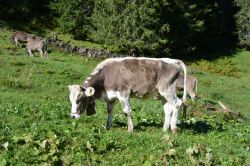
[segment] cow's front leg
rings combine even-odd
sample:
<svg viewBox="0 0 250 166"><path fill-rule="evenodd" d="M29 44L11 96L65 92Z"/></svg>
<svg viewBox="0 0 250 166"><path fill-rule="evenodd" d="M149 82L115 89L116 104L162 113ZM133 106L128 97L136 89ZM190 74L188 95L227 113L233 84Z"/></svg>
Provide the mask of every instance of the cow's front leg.
<svg viewBox="0 0 250 166"><path fill-rule="evenodd" d="M128 123L128 132L133 132L133 125L131 117L131 109L129 101L129 98L127 97L120 97L119 99L121 103L123 110L123 111L127 117Z"/></svg>
<svg viewBox="0 0 250 166"><path fill-rule="evenodd" d="M40 57L43 58L44 54L42 50L40 49L38 49L39 53L40 53Z"/></svg>
<svg viewBox="0 0 250 166"><path fill-rule="evenodd" d="M33 57L33 54L31 50L28 50L28 55L31 57Z"/></svg>
<svg viewBox="0 0 250 166"><path fill-rule="evenodd" d="M18 39L14 39L16 47L18 46Z"/></svg>
<svg viewBox="0 0 250 166"><path fill-rule="evenodd" d="M47 58L48 58L48 52L46 51L44 51L44 57Z"/></svg>
<svg viewBox="0 0 250 166"><path fill-rule="evenodd" d="M110 129L112 126L112 115L114 102L108 102L107 105L108 116L106 129Z"/></svg>

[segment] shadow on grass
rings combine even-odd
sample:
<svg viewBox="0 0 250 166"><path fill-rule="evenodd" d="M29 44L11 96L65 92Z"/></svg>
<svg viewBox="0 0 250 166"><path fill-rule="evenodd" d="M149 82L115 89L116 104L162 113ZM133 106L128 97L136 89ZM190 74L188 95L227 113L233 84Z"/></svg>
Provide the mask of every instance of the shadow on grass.
<svg viewBox="0 0 250 166"><path fill-rule="evenodd" d="M134 126L134 129L137 130L145 131L147 127L151 127L160 128L162 127L162 124L160 124L153 122L146 122L142 121L144 122L140 122ZM127 122L124 121L114 120L113 125L113 127L122 128L126 128L127 126Z"/></svg>
<svg viewBox="0 0 250 166"><path fill-rule="evenodd" d="M177 126L179 127L183 130L188 130L192 131L197 134L203 133L207 133L213 130L214 130L216 129L206 121L198 121L194 123L183 122ZM217 129L216 130L218 130L220 128L221 131L223 126L221 126Z"/></svg>
<svg viewBox="0 0 250 166"><path fill-rule="evenodd" d="M127 127L127 123L125 122L120 121L118 120L114 120L113 123L113 127L117 127L118 128L123 127Z"/></svg>
<svg viewBox="0 0 250 166"><path fill-rule="evenodd" d="M214 127L206 121L198 121L194 123L191 123L183 122L177 126L182 130L188 130L195 133L196 134L202 134L207 133L211 131L219 131L219 132L223 131L223 125L219 123ZM161 124L153 122L139 122L134 128L134 129L143 131L147 129L147 127L163 128L163 124ZM128 124L122 124L126 126Z"/></svg>
<svg viewBox="0 0 250 166"><path fill-rule="evenodd" d="M146 130L147 127L149 127L162 128L162 124L157 123L153 122L139 122L134 128L134 129L143 131Z"/></svg>
<svg viewBox="0 0 250 166"><path fill-rule="evenodd" d="M218 123L215 128L207 121L200 121L202 120L194 122L183 121L177 126L182 130L188 130L197 134L206 133L216 130L217 131L223 131L223 125ZM142 121L137 123L134 127L135 130L144 131L149 127L160 128L164 127L162 123L157 123L153 121ZM113 125L115 127L121 128L126 128L127 126L127 122L124 121L114 120Z"/></svg>

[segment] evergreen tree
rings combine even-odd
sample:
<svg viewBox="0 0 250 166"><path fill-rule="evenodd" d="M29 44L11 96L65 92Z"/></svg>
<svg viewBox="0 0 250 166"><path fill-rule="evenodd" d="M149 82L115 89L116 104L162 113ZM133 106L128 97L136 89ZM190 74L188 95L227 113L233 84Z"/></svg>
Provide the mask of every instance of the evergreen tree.
<svg viewBox="0 0 250 166"><path fill-rule="evenodd" d="M234 13L233 0L223 1L225 0L204 0L206 1L196 0L191 1L183 0L94 0L75 0L71 1L65 0L54 0L51 6L58 15L58 25L64 32L68 32L81 39L88 39L98 43L107 45L111 47L115 46L121 51L127 52L133 48L139 51L140 55L149 56L168 56L185 55L197 52L209 52L222 47L233 41L234 22L233 17Z"/></svg>
<svg viewBox="0 0 250 166"><path fill-rule="evenodd" d="M250 47L250 1L248 0L235 0L236 4L239 8L239 10L237 14L236 15L237 31L239 42L241 46Z"/></svg>
<svg viewBox="0 0 250 166"><path fill-rule="evenodd" d="M91 0L70 0L72 1L66 0L53 0L55 1L50 4L51 9L53 9L53 10L57 16L56 20L60 29L64 32L71 33L75 38L85 40L88 35L88 30L90 26L91 22L90 24L89 17L91 16L93 9L93 1Z"/></svg>

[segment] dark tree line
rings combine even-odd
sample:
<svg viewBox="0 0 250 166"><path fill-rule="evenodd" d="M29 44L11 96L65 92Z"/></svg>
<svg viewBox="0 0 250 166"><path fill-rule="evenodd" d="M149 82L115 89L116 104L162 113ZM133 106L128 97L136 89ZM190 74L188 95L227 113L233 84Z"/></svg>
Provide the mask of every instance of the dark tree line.
<svg viewBox="0 0 250 166"><path fill-rule="evenodd" d="M50 7L50 1L52 0L0 0L0 19L10 21L16 21L25 23L30 24L40 24L48 27L52 27L53 22L47 21L52 19L50 18L53 18L52 11Z"/></svg>
<svg viewBox="0 0 250 166"><path fill-rule="evenodd" d="M73 34L75 38L79 39L92 41L114 47L121 51L127 51L131 49L136 49L141 55L152 56L174 56L179 55L192 56L195 52L204 53L209 53L224 48L232 48L234 44L238 43L245 47L250 46L250 5L248 0L146 0L35 0L11 0L5 1L0 2L1 8L0 12L2 19L21 19L32 20L58 29L62 32Z"/></svg>

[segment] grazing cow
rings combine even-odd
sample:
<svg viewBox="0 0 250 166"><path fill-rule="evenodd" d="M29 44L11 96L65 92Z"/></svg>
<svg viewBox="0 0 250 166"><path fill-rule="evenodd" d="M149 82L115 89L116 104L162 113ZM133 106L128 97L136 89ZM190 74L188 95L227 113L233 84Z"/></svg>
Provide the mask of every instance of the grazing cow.
<svg viewBox="0 0 250 166"><path fill-rule="evenodd" d="M177 123L178 111L182 103L182 101L176 96L176 88L177 80L179 76L181 68L184 70L184 82L186 82L186 65L180 60L165 58L158 59L156 58L148 58L140 57L141 58L128 57L124 58L111 58L105 60L99 64L85 81L83 86L77 85L72 85L68 86L70 91L69 97L72 105L71 114L70 114L72 118L79 118L82 112L86 111L89 116L95 113L95 104L94 100L95 98L104 100L107 104L108 117L107 124L107 129L111 128L112 124L112 119L113 105L116 98L120 101L123 111L127 117L128 123L128 131L133 132L133 126L131 117L130 96L133 97L142 98L150 96L161 97L164 106L165 120L163 128L165 132L170 127L173 132L175 132L177 128ZM186 83L184 83L183 101L186 102Z"/></svg>
<svg viewBox="0 0 250 166"><path fill-rule="evenodd" d="M11 40L16 43L15 44L17 47L18 41L27 42L28 40L28 38L32 38L32 35L29 34L25 32L21 31L19 31L15 32L11 37Z"/></svg>
<svg viewBox="0 0 250 166"><path fill-rule="evenodd" d="M26 47L27 51L29 56L33 57L33 55L32 51L34 50L38 50L40 54L41 58L44 57L48 58L47 47L47 41L46 39L38 38L30 39L29 37Z"/></svg>
<svg viewBox="0 0 250 166"><path fill-rule="evenodd" d="M197 94L197 86L198 82L197 78L189 75L187 75L186 79L186 83L187 91L192 100L194 101ZM183 90L184 88L184 83L183 85L184 80L184 76L181 74L178 79L177 82L177 89L179 90Z"/></svg>

